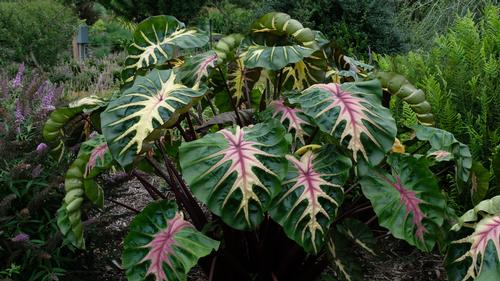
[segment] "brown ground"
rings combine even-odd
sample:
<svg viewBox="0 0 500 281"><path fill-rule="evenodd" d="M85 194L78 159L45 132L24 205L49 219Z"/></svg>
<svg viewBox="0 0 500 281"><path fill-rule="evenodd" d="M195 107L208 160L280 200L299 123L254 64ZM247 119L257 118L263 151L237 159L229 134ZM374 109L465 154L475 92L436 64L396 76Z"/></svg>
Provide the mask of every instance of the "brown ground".
<svg viewBox="0 0 500 281"><path fill-rule="evenodd" d="M127 226L134 216L133 212L111 202L107 201L103 211L93 210L89 217L95 221L86 231L87 252L81 253L75 261L77 270L69 271L63 281L125 281L126 279L120 266L121 260L122 241L126 234ZM442 259L439 255L422 253L410 246L406 242L395 239L389 235L385 235L377 240L380 253L376 258L368 254L359 253L362 263L365 276L364 280L383 281L435 281L446 280L442 264ZM114 195L117 200L140 210L151 200L148 194L138 181L134 180L110 191L104 191ZM200 270L195 269L190 274L189 281L206 281L207 279Z"/></svg>

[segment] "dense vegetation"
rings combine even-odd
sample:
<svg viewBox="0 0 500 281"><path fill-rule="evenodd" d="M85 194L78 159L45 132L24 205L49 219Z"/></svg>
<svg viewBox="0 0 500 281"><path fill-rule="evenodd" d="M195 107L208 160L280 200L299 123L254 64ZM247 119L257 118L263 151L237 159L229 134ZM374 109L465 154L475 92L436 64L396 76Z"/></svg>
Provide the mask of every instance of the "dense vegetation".
<svg viewBox="0 0 500 281"><path fill-rule="evenodd" d="M235 0L187 1L25 0L0 2L0 56L0 280L63 280L74 278L68 272L84 271L88 268L82 256L98 255L86 234L104 229L93 220L106 204L119 205L135 215L125 230L127 238L101 242L123 246L122 260L113 261L119 273L131 280L185 280L192 267L209 280L365 280L359 255L380 258L381 237L393 236L418 250L442 256L448 280L500 280L500 235L500 95L498 77L500 70L500 9L496 0L327 1ZM89 59L82 61L71 60L71 39L78 25L86 22L90 27ZM126 204L113 189L133 179L151 199L138 209Z"/></svg>

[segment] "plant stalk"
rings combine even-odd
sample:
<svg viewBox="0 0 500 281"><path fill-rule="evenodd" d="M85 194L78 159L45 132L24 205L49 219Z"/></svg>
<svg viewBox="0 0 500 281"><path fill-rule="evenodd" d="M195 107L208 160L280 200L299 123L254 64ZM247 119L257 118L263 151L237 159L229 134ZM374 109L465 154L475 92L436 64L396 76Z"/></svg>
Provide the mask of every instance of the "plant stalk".
<svg viewBox="0 0 500 281"><path fill-rule="evenodd" d="M228 83L224 74L220 66L217 66L218 70L222 78L228 95L229 101L235 113L236 117L237 124L241 127L243 127L243 124L240 117L238 110L237 105L235 105L232 99L231 92L229 88Z"/></svg>
<svg viewBox="0 0 500 281"><path fill-rule="evenodd" d="M105 199L115 204L123 207L136 213L136 214L140 213L140 211L130 206L123 203L117 201L110 198L107 198Z"/></svg>

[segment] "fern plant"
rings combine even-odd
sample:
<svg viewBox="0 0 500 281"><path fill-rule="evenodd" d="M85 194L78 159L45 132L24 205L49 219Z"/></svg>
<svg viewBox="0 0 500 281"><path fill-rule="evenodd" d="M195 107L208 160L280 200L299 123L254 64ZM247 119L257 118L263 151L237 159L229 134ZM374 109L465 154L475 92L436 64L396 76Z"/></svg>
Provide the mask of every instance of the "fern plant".
<svg viewBox="0 0 500 281"><path fill-rule="evenodd" d="M386 228L391 234L423 251L431 251L436 244L445 245L445 222L450 218L445 199L434 174L437 167L455 168L460 179L467 182L471 168L470 153L467 146L455 139L451 133L432 127L434 118L424 93L399 74L374 71L372 67L345 56L322 33L305 27L285 13L268 13L254 22L248 35L227 35L213 49L193 55L186 55L185 49L201 48L209 42L207 34L195 28L189 28L172 16L153 16L138 25L125 65L122 90L109 100L89 97L54 110L44 128L44 136L53 154L59 157L67 152L68 124L75 124L78 132L92 127L96 133L81 135L80 151L66 173L65 182L66 195L58 212L58 225L66 240L77 247L85 248L84 230L81 219L83 202L87 200L100 207L106 194L97 180L99 175L113 168L125 170L139 180L152 197L152 202L134 218L124 243L122 261L128 280L186 280L188 272L197 262L212 280L316 280L329 262L340 279L362 280L361 273L346 265L352 261L345 249L352 243L373 254L374 238L368 225ZM412 128L415 138L401 144L394 118L387 106L393 98L404 100L415 117ZM143 176L151 172L162 178L173 195L169 198ZM404 145L412 146L416 142L425 144L427 149L405 153ZM484 272L472 264L474 274L498 277L498 273ZM498 232L492 232L489 239L498 242Z"/></svg>
<svg viewBox="0 0 500 281"><path fill-rule="evenodd" d="M498 77L500 70L500 27L499 6L489 5L484 9L482 18L475 21L472 14L459 18L446 34L436 38L429 52L411 52L405 55L393 56L375 56L381 69L388 71L395 71L403 74L427 93L427 99L432 106L437 126L451 132L461 141L470 145L472 156L478 163L476 167L483 166L493 171L492 156L495 148L500 142L500 84ZM500 179L491 176L491 180L489 194L499 193L498 187ZM404 116L399 123L407 123L412 117ZM402 111L401 105L397 105L396 112ZM474 174L478 173L483 167L475 169ZM484 179L488 182L489 178Z"/></svg>

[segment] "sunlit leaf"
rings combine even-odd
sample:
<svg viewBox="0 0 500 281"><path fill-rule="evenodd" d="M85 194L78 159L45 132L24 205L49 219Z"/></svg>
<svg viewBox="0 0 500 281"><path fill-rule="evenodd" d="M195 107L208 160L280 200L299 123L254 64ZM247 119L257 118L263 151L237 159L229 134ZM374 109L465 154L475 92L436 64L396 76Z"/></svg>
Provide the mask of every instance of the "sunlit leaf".
<svg viewBox="0 0 500 281"><path fill-rule="evenodd" d="M197 101L204 95L205 89L191 89L177 81L174 70L154 70L145 76L139 76L131 87L124 91L121 96L111 101L107 108L101 115L102 129L114 158L123 166L128 166L134 161L135 157L141 153L144 141L155 129L168 127L174 125L180 114L187 111L193 103Z"/></svg>
<svg viewBox="0 0 500 281"><path fill-rule="evenodd" d="M161 15L150 17L139 24L134 33L133 42L128 48L128 56L125 63L126 65L122 75L124 82L131 82L134 78L135 72L140 69L162 64L163 63L175 57L176 47L182 49L202 47L207 44L209 39L207 34L195 28L185 28L185 25L174 17Z"/></svg>
<svg viewBox="0 0 500 281"><path fill-rule="evenodd" d="M219 247L219 242L211 239L195 229L191 223L183 218L183 214L178 211L174 202L168 201L152 202L139 214L131 221L129 232L125 238L122 258L123 264L128 280L183 281L187 280L187 274L192 267L196 265L199 258L206 256Z"/></svg>
<svg viewBox="0 0 500 281"><path fill-rule="evenodd" d="M271 200L278 194L281 188L281 180L285 175L287 162L284 156L287 152L289 144L285 137L285 130L276 119L265 123L261 123L250 127L225 129L197 140L182 144L179 150L181 168L184 176L195 196L207 205L210 210L222 218L224 222L236 229L251 229L256 227L263 219L265 211L269 208Z"/></svg>

